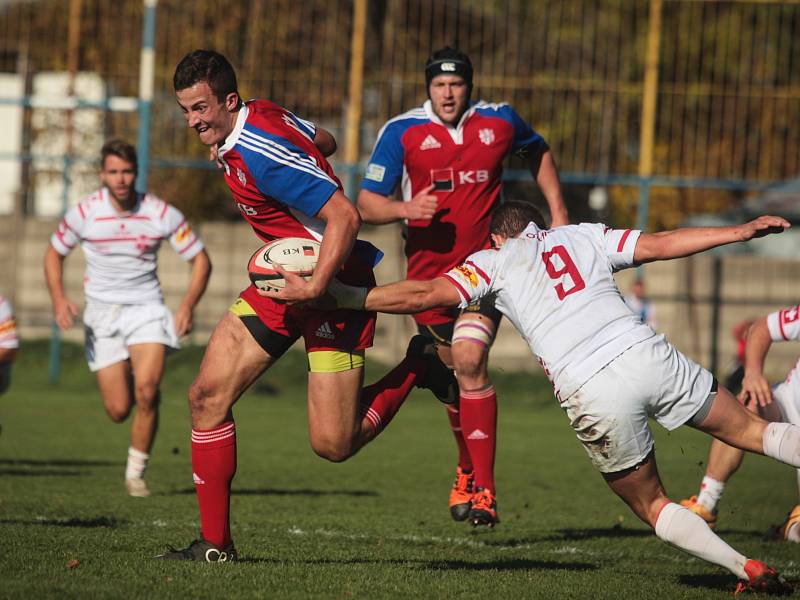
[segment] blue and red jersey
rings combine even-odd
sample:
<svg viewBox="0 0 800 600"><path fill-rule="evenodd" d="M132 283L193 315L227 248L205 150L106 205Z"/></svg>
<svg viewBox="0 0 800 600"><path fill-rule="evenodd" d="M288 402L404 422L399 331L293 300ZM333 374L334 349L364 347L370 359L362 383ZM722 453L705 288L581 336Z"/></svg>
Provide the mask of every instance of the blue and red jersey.
<svg viewBox="0 0 800 600"><path fill-rule="evenodd" d="M409 200L420 191L433 183L437 185L438 211L432 220L409 220L408 225L406 251L408 262L407 276L411 279L431 279L439 276L460 264L472 253L488 247L490 217L500 198L503 159L513 151L521 154L542 152L547 147L545 141L507 104L493 104L481 101L472 104L455 127L445 125L434 113L429 99L421 106L390 120L380 131L362 183L362 189L390 197L400 184L403 200ZM414 316L418 323L432 325L453 320L447 311L435 310Z"/></svg>

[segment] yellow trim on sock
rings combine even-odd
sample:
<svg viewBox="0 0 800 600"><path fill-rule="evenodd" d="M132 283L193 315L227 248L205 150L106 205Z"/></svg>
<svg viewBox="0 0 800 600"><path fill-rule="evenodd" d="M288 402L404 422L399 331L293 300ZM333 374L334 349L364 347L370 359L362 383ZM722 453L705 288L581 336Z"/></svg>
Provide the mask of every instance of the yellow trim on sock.
<svg viewBox="0 0 800 600"><path fill-rule="evenodd" d="M309 371L320 373L333 373L346 371L354 369L361 368L365 365L365 350L358 350L353 352L341 351L317 351L308 353Z"/></svg>

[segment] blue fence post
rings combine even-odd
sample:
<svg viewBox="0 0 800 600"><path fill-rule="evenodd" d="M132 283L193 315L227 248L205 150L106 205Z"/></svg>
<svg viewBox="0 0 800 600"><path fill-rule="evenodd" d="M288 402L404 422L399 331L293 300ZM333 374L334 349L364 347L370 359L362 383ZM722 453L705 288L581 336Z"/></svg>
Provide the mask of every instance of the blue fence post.
<svg viewBox="0 0 800 600"><path fill-rule="evenodd" d="M157 0L143 0L144 10L143 36L140 57L139 102L139 121L137 147L138 173L136 187L139 192L145 193L147 189L150 158L150 135L151 109L153 97L154 81L155 36Z"/></svg>

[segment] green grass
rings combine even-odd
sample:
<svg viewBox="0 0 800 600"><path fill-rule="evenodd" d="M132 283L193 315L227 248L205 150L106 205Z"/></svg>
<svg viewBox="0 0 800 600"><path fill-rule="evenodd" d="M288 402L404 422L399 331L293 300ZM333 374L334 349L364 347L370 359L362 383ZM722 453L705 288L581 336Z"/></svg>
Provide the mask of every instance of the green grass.
<svg viewBox="0 0 800 600"><path fill-rule="evenodd" d="M31 342L22 348L10 391L0 399L0 598L456 598L729 598L736 581L727 572L669 548L652 535L608 489L588 461L542 378L500 373L495 378L501 395L497 475L502 523L490 532L450 521L446 501L455 463L455 451L443 409L424 392L415 392L384 435L345 464L330 464L312 454L307 441L304 356L289 354L237 406L239 468L232 501L233 531L242 562L224 565L162 563L151 558L168 544L184 545L196 536L199 519L191 481L188 410L184 396L203 351L192 347L169 359L164 385L161 427L147 479L155 495L145 500L127 497L122 482L129 427L112 425L102 411L98 394L79 347L64 345L63 377L57 387L47 384L47 344ZM769 561L793 580L800 578L800 547L761 540L761 534L797 501L794 471L759 457L750 457L727 490L720 516L722 537L743 553ZM696 491L708 445L706 437L687 429L669 434L656 426L660 468L666 485L676 500ZM384 369L371 364L370 381Z"/></svg>

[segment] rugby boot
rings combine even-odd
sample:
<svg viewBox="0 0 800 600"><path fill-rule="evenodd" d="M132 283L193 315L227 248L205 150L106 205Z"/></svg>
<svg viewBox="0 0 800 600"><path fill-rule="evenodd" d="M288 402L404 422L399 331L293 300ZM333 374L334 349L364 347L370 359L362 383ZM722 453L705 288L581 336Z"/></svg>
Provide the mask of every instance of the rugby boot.
<svg viewBox="0 0 800 600"><path fill-rule="evenodd" d="M451 517L456 521L465 521L468 517L472 504L471 500L473 495L474 476L473 472L466 472L457 466L456 478L450 493L449 502Z"/></svg>
<svg viewBox="0 0 800 600"><path fill-rule="evenodd" d="M795 539L789 540L789 533L791 528L800 522L800 505L796 505L788 514L786 519L782 524L775 527L772 531L770 537L773 539L779 539L789 541L798 541Z"/></svg>
<svg viewBox="0 0 800 600"><path fill-rule="evenodd" d="M182 560L206 562L227 562L236 561L238 557L233 541L221 550L201 537L195 540L185 548L181 549L177 549L169 545L167 550L164 554L158 555L153 558L164 560Z"/></svg>
<svg viewBox="0 0 800 600"><path fill-rule="evenodd" d="M422 357L428 365L424 376L420 381L416 382L416 386L422 388L430 390L441 403L448 404L455 404L459 397L459 390L457 381L453 370L447 367L438 356L436 343L428 337L421 335L416 335L410 339L407 351L407 357Z"/></svg>
<svg viewBox="0 0 800 600"><path fill-rule="evenodd" d="M468 515L468 520L474 526L484 525L491 528L500 522L497 511L497 503L494 495L490 490L482 488L478 488L472 498L472 505Z"/></svg>
<svg viewBox="0 0 800 600"><path fill-rule="evenodd" d="M129 495L133 497L149 497L150 492L143 478L127 478L125 481L125 486Z"/></svg>
<svg viewBox="0 0 800 600"><path fill-rule="evenodd" d="M772 595L790 595L793 591L793 587L789 584L774 570L761 561L753 560L748 560L743 567L748 577L748 581L740 581L737 586L734 592L735 595L745 592L765 593Z"/></svg>
<svg viewBox="0 0 800 600"><path fill-rule="evenodd" d="M680 505L687 508L700 517L707 523L710 529L715 529L717 520L717 510L711 511L703 505L697 502L697 495L692 495L691 497L680 501Z"/></svg>

